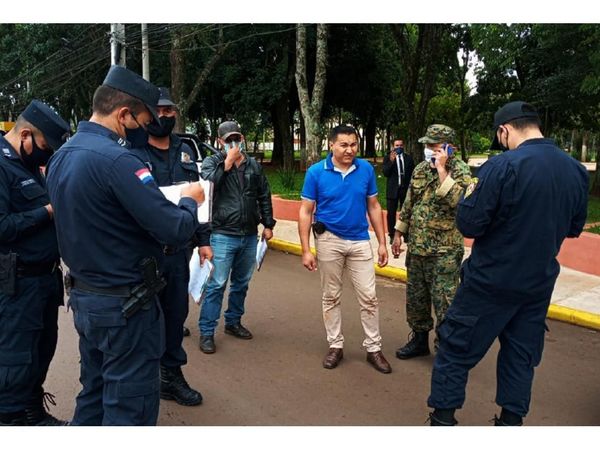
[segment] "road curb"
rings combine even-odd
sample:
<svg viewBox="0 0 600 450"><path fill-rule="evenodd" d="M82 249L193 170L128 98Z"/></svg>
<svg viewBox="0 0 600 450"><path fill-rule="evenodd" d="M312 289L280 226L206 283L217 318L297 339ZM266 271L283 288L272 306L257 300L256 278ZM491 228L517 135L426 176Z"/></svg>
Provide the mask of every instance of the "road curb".
<svg viewBox="0 0 600 450"><path fill-rule="evenodd" d="M554 304L551 304L548 311L547 317L556 320L596 330L600 330L600 314L595 314L566 307ZM268 242L268 246L273 249L300 256L302 255L301 245L287 241L274 238ZM387 267L381 268L375 264L375 271L377 275L401 281L405 283L407 279L406 269ZM311 247L311 251L315 254L315 249Z"/></svg>

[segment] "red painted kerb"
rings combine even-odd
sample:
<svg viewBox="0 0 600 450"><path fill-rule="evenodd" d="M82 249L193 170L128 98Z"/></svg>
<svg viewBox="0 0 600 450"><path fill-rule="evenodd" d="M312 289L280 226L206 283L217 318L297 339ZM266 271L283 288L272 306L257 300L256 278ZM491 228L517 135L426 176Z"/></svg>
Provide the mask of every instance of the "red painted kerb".
<svg viewBox="0 0 600 450"><path fill-rule="evenodd" d="M579 271L594 275L600 276L600 235L584 232L576 239L566 239L563 243L558 258L561 265ZM300 201L282 199L274 195L272 198L275 219L297 221L299 211ZM470 247L472 242L470 239L465 239L465 245ZM387 228L384 210L383 222L387 232Z"/></svg>

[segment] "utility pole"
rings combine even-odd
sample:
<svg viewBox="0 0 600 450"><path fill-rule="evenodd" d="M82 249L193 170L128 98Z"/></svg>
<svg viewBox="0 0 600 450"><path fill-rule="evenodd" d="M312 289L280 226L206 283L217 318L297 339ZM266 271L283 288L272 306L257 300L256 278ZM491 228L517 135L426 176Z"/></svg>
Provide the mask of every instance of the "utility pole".
<svg viewBox="0 0 600 450"><path fill-rule="evenodd" d="M125 35L125 24L111 24L110 42L111 46L111 65L120 65L126 67Z"/></svg>
<svg viewBox="0 0 600 450"><path fill-rule="evenodd" d="M142 42L142 53L143 73L143 77L145 80L150 81L150 59L148 37L148 33L147 24L141 24Z"/></svg>

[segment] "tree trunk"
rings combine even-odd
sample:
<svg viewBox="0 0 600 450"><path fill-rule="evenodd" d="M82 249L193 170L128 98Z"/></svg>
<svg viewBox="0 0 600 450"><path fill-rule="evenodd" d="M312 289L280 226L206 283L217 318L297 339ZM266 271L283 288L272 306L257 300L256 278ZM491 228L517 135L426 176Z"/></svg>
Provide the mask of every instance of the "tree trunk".
<svg viewBox="0 0 600 450"><path fill-rule="evenodd" d="M592 186L590 194L592 195L600 198L600 150L596 150L596 161L595 172L594 177L591 184Z"/></svg>
<svg viewBox="0 0 600 450"><path fill-rule="evenodd" d="M184 68L183 53L181 50L181 39L178 32L174 31L171 37L170 66L171 65L171 93L173 100L176 104L180 104L184 97ZM174 129L175 132L183 132L185 129L185 118L182 114L178 114L177 120Z"/></svg>
<svg viewBox="0 0 600 450"><path fill-rule="evenodd" d="M304 117L307 143L307 166L310 166L320 160L321 148L321 138L319 134L321 112L323 103L326 79L327 47L327 24L317 24L316 65L315 80L311 96L308 88L306 54L306 26L299 23L296 35L296 71L295 75L302 116Z"/></svg>
<svg viewBox="0 0 600 450"><path fill-rule="evenodd" d="M587 154L589 138L589 131L585 130L587 131L584 131L582 137L581 158L581 162L586 162L587 158Z"/></svg>
<svg viewBox="0 0 600 450"><path fill-rule="evenodd" d="M405 149L414 158L416 163L423 159L421 150L417 141L425 130L425 121L430 100L434 94L435 81L439 70L439 66L442 53L442 38L448 30L448 26L443 24L417 24L418 35L415 43L406 24L391 24L393 34L399 48L401 61L404 61L404 68L406 72L406 81L402 86L402 92L400 99L406 118L408 132L405 141Z"/></svg>
<svg viewBox="0 0 600 450"><path fill-rule="evenodd" d="M292 125L290 122L290 116L288 98L286 94L278 99L271 109L272 113L272 119L274 131L274 147L271 162L275 165L283 165L284 169L293 167L293 138L291 133Z"/></svg>
<svg viewBox="0 0 600 450"><path fill-rule="evenodd" d="M374 119L370 118L365 129L365 157L376 157L375 147L376 129L376 124Z"/></svg>

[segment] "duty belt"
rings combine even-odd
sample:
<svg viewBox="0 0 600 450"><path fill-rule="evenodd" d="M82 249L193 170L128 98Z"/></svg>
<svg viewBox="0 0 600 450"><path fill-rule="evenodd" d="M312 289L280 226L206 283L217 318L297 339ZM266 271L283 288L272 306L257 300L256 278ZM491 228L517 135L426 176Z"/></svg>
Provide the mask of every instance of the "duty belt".
<svg viewBox="0 0 600 450"><path fill-rule="evenodd" d="M123 286L104 288L92 286L80 280L77 280L71 277L70 284L71 282L71 289L77 289L86 292L90 293L94 293L103 295L117 297L129 297L131 294L131 288L128 286Z"/></svg>
<svg viewBox="0 0 600 450"><path fill-rule="evenodd" d="M59 262L58 261L47 263L24 263L18 260L17 259L16 272L17 277L24 277L39 276L46 275L54 273L59 266Z"/></svg>

